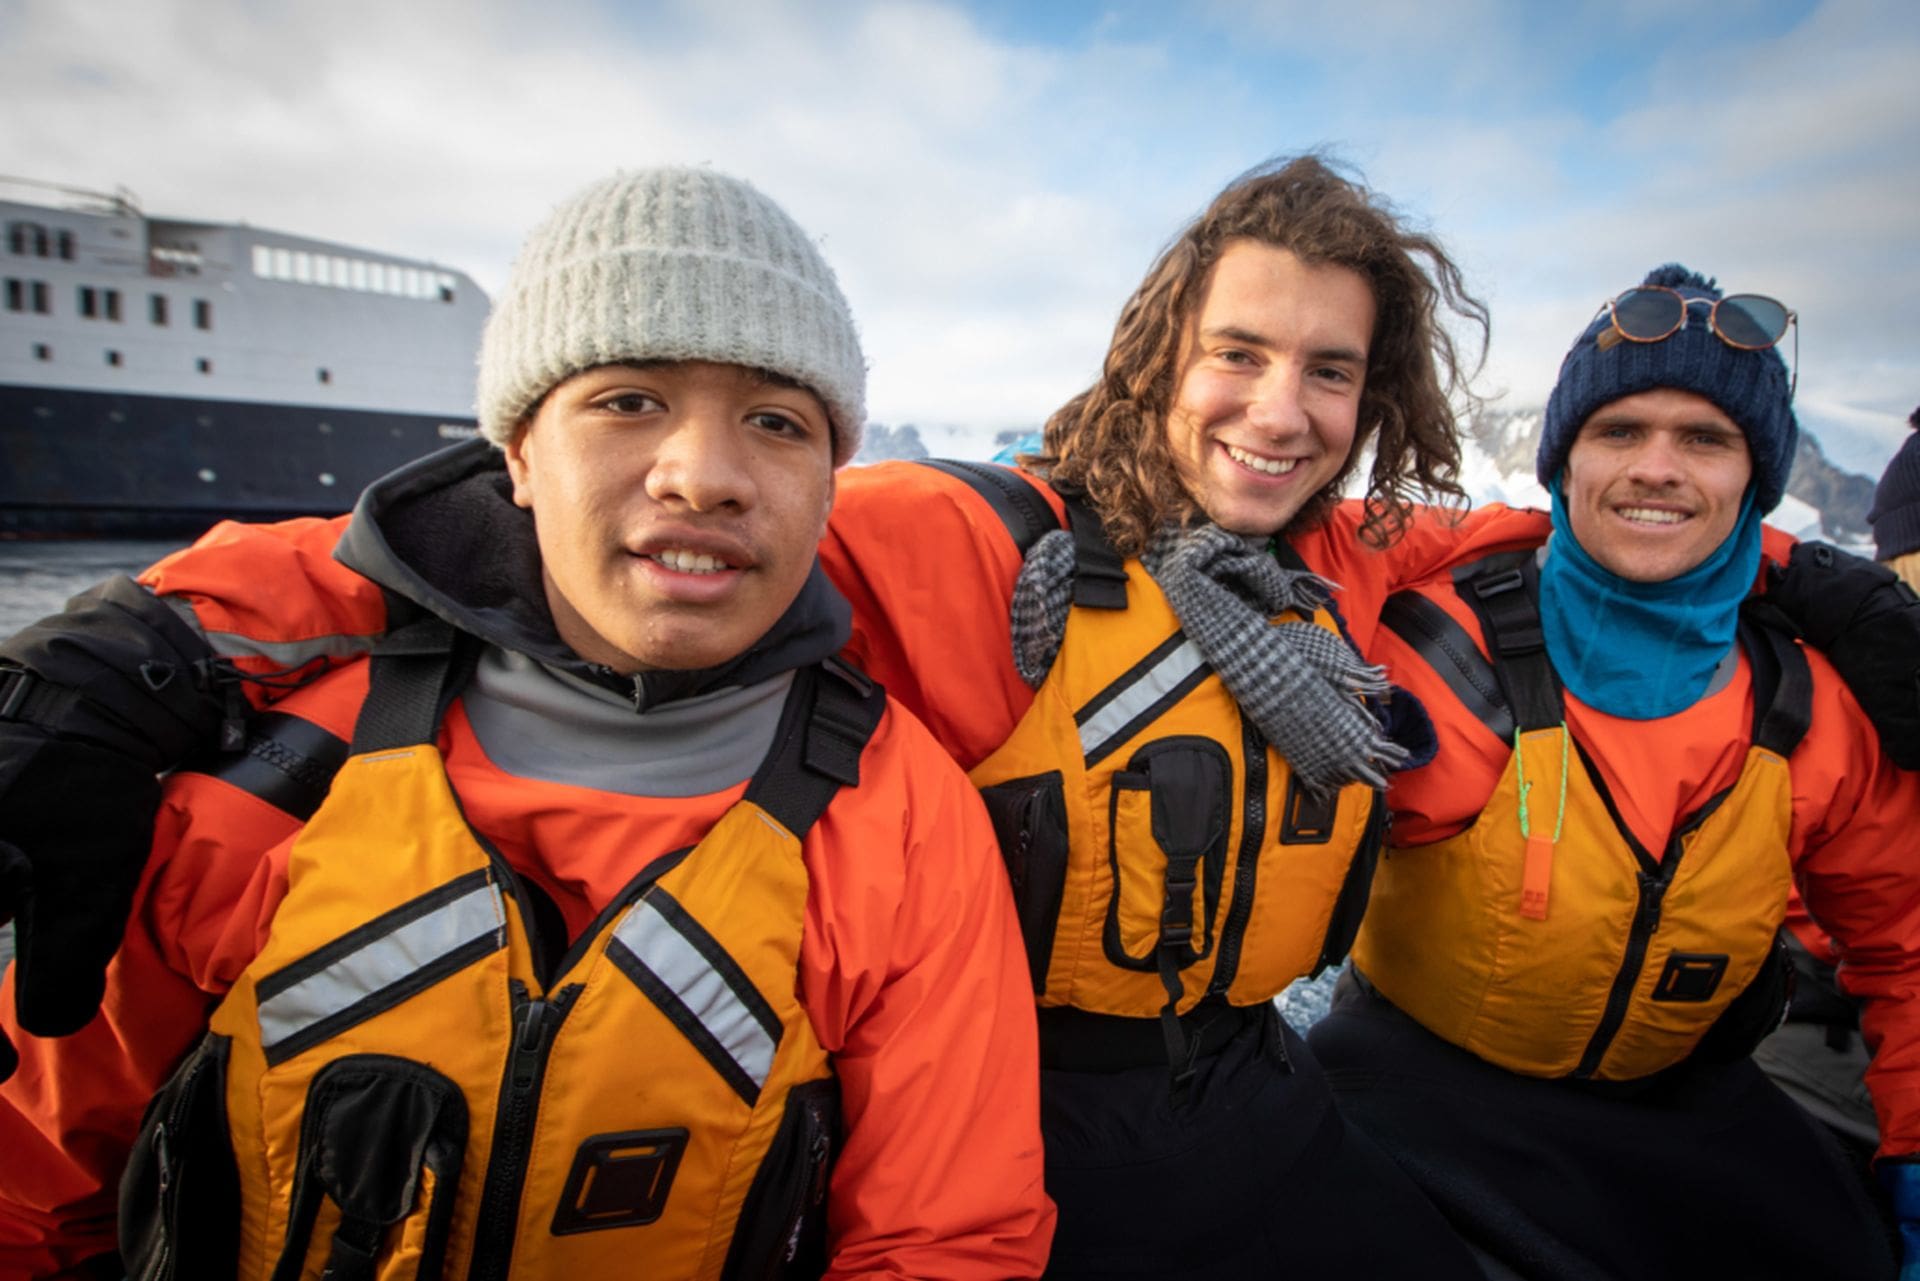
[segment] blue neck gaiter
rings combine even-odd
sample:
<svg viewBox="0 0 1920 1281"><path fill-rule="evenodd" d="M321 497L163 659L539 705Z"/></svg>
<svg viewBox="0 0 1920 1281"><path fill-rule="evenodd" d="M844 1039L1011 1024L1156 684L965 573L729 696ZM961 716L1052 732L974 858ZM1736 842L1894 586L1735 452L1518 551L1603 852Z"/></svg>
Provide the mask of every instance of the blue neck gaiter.
<svg viewBox="0 0 1920 1281"><path fill-rule="evenodd" d="M1572 535L1559 476L1551 484L1553 536L1540 575L1540 610L1548 655L1565 688L1587 705L1619 717L1644 721L1671 715L1693 704L1705 693L1716 667L1734 644L1740 603L1749 594L1758 572L1761 549L1761 521L1750 485L1733 532L1702 564L1674 579L1646 584L1621 578L1598 565Z"/></svg>

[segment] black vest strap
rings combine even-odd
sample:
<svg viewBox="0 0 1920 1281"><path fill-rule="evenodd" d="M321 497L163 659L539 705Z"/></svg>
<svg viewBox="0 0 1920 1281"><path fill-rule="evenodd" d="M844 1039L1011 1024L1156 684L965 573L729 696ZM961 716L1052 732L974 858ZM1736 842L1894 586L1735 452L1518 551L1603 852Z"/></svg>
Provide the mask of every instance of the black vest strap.
<svg viewBox="0 0 1920 1281"><path fill-rule="evenodd" d="M775 735L774 746L747 787L746 798L759 805L797 837L803 837L842 786L858 786L860 758L886 707L885 690L854 668L833 657L814 667L801 669Z"/></svg>
<svg viewBox="0 0 1920 1281"><path fill-rule="evenodd" d="M1556 726L1564 721L1562 688L1548 657L1537 603L1538 575L1532 550L1491 556L1453 571L1457 588L1479 616L1498 679L1516 727L1522 732Z"/></svg>
<svg viewBox="0 0 1920 1281"><path fill-rule="evenodd" d="M1051 508L1031 484L1021 479L1012 469L1000 465L956 460L929 460L921 463L967 484L992 507L1023 556L1045 534L1061 527ZM1073 603L1081 607L1118 610L1126 608L1126 574L1124 562L1106 538L1096 514L1077 491L1056 487L1068 510L1067 525L1074 537L1076 560Z"/></svg>
<svg viewBox="0 0 1920 1281"><path fill-rule="evenodd" d="M1804 654L1792 637L1765 622L1765 612L1743 610L1738 634L1752 664L1754 717L1752 742L1787 758L1792 754L1810 727L1812 691L1811 669Z"/></svg>
<svg viewBox="0 0 1920 1281"><path fill-rule="evenodd" d="M358 716L351 745L352 755L434 741L444 709L469 674L475 656L471 645L461 644L459 634L448 622L428 615L386 634L375 646L370 663L370 689Z"/></svg>
<svg viewBox="0 0 1920 1281"><path fill-rule="evenodd" d="M1127 575L1123 559L1110 543L1096 514L1077 491L1062 490L1076 553L1073 604L1085 608L1123 611L1127 606Z"/></svg>
<svg viewBox="0 0 1920 1281"><path fill-rule="evenodd" d="M1513 716L1497 674L1467 631L1436 603L1414 591L1401 591L1389 597L1382 610L1381 623L1407 643L1458 698L1463 706L1503 742L1511 740L1515 729Z"/></svg>
<svg viewBox="0 0 1920 1281"><path fill-rule="evenodd" d="M923 460L921 464L962 481L988 502L1007 529L1023 556L1041 536L1061 526L1050 506L1040 494L1010 468L996 464L959 460Z"/></svg>
<svg viewBox="0 0 1920 1281"><path fill-rule="evenodd" d="M745 793L797 837L805 834L842 786L858 786L860 758L887 705L884 689L836 657L798 670L771 747ZM356 754L434 741L447 705L470 676L476 656L472 644L446 622L427 617L389 634L376 646L371 661L370 689L357 721L351 751Z"/></svg>

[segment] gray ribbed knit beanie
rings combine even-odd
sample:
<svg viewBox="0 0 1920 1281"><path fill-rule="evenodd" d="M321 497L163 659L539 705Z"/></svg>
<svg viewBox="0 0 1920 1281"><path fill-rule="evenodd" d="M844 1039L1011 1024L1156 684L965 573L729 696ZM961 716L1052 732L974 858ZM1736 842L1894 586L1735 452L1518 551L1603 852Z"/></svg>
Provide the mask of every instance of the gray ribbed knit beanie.
<svg viewBox="0 0 1920 1281"><path fill-rule="evenodd" d="M1745 433L1752 461L1756 507L1762 514L1772 510L1783 496L1797 447L1798 427L1791 405L1786 364L1776 347L1755 351L1730 347L1709 330L1705 308L1688 306L1685 326L1665 340L1650 343L1621 342L1605 350L1598 345L1599 337L1613 326L1605 310L1587 327L1566 356L1547 407L1535 466L1541 485L1549 485L1562 468L1581 426L1599 407L1626 396L1665 387L1697 393L1715 404ZM1723 295L1714 282L1674 263L1651 271L1643 283L1669 287L1687 298L1719 299Z"/></svg>
<svg viewBox="0 0 1920 1281"><path fill-rule="evenodd" d="M700 360L762 368L799 381L819 396L832 420L834 463L840 465L857 453L865 420L865 365L851 312L826 261L806 234L777 204L745 182L706 169L658 168L617 174L590 186L559 206L526 240L486 324L479 361L478 398L481 431L499 446L508 443L522 419L554 385L587 368L629 361Z"/></svg>
<svg viewBox="0 0 1920 1281"><path fill-rule="evenodd" d="M1889 463L1878 484L1868 519L1876 542L1876 558L1885 561L1920 550L1920 407L1908 419L1913 431Z"/></svg>

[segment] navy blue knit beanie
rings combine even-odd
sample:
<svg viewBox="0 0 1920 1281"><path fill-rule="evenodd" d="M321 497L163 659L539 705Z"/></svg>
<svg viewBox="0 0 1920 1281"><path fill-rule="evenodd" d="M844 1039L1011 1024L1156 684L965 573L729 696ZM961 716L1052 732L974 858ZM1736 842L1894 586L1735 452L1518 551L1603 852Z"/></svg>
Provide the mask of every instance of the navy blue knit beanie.
<svg viewBox="0 0 1920 1281"><path fill-rule="evenodd" d="M1889 463L1878 484L1868 519L1876 542L1876 558L1885 561L1920 550L1920 408L1916 408L1908 424L1915 429Z"/></svg>
<svg viewBox="0 0 1920 1281"><path fill-rule="evenodd" d="M1795 454L1799 429L1790 403L1787 367L1777 347L1752 352L1728 346L1709 329L1707 308L1690 305L1685 326L1666 340L1654 343L1620 342L1603 351L1596 341L1612 324L1605 309L1584 331L1565 358L1548 403L1536 460L1536 475L1547 486L1562 469L1580 427L1596 409L1623 397L1659 388L1674 388L1699 394L1712 402L1745 432L1752 460L1756 508L1761 514L1772 510L1782 498ZM1716 283L1674 263L1650 271L1643 284L1668 286L1688 298L1722 298Z"/></svg>

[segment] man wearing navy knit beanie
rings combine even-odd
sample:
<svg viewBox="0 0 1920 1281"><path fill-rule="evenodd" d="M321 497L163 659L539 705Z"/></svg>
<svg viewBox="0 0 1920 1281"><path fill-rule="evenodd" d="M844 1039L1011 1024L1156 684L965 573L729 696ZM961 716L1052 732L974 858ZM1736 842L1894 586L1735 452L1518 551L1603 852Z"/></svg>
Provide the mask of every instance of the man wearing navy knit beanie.
<svg viewBox="0 0 1920 1281"><path fill-rule="evenodd" d="M1838 946L1841 982L1862 1004L1881 1134L1879 1170L1904 1229L1919 1228L1920 1088L1920 871L1911 855L1920 779L1885 760L1873 727L1827 661L1748 608L1764 556L1762 518L1782 498L1797 439L1790 372L1777 347L1795 321L1783 305L1669 264L1604 305L1567 354L1545 416L1536 468L1553 501L1542 547L1492 555L1394 598L1373 655L1430 710L1441 743L1434 763L1395 776L1393 839L1333 1010L1310 1037L1347 1116L1390 1150L1502 1277L1892 1276L1889 1234L1825 1135L1754 1065L1750 1051L1780 1020L1790 985L1785 936L1794 889ZM1920 1277L1920 1251L1908 1240L1906 1276Z"/></svg>

